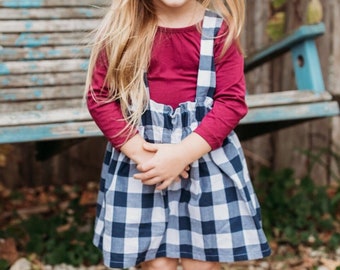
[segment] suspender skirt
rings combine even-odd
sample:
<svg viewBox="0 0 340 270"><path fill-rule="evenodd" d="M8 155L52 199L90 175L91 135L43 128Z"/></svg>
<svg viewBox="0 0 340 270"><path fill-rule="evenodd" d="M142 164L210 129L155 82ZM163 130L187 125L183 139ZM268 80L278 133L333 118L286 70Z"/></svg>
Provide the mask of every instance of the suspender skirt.
<svg viewBox="0 0 340 270"><path fill-rule="evenodd" d="M188 258L206 261L230 262L263 258L271 253L262 228L260 208L250 180L244 155L239 141L235 133L231 132L221 148L212 151L190 165L190 179L175 182L163 191L155 190L154 186L143 185L140 181L133 179L133 175L137 173L136 164L122 153L116 150L108 143L102 169L95 226L94 243L103 253L105 265L115 268L125 268L137 265L141 262L159 257L180 258ZM215 89L215 76L213 51L214 39L222 23L222 18L210 11L206 11L203 23L196 101L181 103L176 109L150 100L146 111L143 115L139 131L146 141L153 143L178 143L195 129L213 105L213 96Z"/></svg>

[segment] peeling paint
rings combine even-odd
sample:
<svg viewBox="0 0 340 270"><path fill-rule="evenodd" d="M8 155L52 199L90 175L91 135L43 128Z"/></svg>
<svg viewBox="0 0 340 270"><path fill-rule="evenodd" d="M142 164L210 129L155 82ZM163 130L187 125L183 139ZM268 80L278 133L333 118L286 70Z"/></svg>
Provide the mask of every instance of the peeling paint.
<svg viewBox="0 0 340 270"><path fill-rule="evenodd" d="M28 33L21 33L15 42L16 47L17 46L24 46L35 47L42 46L48 43L49 38L48 36L44 36L36 37Z"/></svg>
<svg viewBox="0 0 340 270"><path fill-rule="evenodd" d="M93 17L93 11L88 9L83 8L79 8L81 9L78 9L80 14L82 14L86 16L87 17Z"/></svg>
<svg viewBox="0 0 340 270"><path fill-rule="evenodd" d="M30 79L30 81L38 85L43 85L44 83L44 81L40 78L39 77L34 75L34 77L33 75Z"/></svg>
<svg viewBox="0 0 340 270"><path fill-rule="evenodd" d="M30 64L29 67L29 69L33 71L33 70L37 70L38 66L35 64Z"/></svg>
<svg viewBox="0 0 340 270"><path fill-rule="evenodd" d="M42 90L35 90L34 93L34 97L39 98L42 96Z"/></svg>
<svg viewBox="0 0 340 270"><path fill-rule="evenodd" d="M6 86L10 84L10 80L6 78L4 78L3 80L2 78L1 85Z"/></svg>
<svg viewBox="0 0 340 270"><path fill-rule="evenodd" d="M9 75L10 73L10 71L8 67L5 63L0 63L0 75Z"/></svg>
<svg viewBox="0 0 340 270"><path fill-rule="evenodd" d="M88 68L89 61L87 60L86 60L82 63L81 64L81 69L83 70L87 70Z"/></svg>
<svg viewBox="0 0 340 270"><path fill-rule="evenodd" d="M5 7L14 8L22 8L37 7L41 7L43 3L43 0L4 0L2 5Z"/></svg>
<svg viewBox="0 0 340 270"><path fill-rule="evenodd" d="M0 56L13 56L17 54L15 50L13 49L4 48L0 48Z"/></svg>
<svg viewBox="0 0 340 270"><path fill-rule="evenodd" d="M44 59L45 57L44 53L40 52L35 50L29 49L27 54L27 58L30 60L39 59Z"/></svg>
<svg viewBox="0 0 340 270"><path fill-rule="evenodd" d="M0 99L7 101L15 101L17 98L16 94L12 93L8 93L4 94L0 94Z"/></svg>
<svg viewBox="0 0 340 270"><path fill-rule="evenodd" d="M48 55L51 56L58 56L62 55L62 54L61 50L57 49L52 49L48 51Z"/></svg>
<svg viewBox="0 0 340 270"><path fill-rule="evenodd" d="M44 106L41 104L37 104L36 106L36 110L43 110Z"/></svg>
<svg viewBox="0 0 340 270"><path fill-rule="evenodd" d="M78 130L80 134L84 134L85 132L85 128L84 127L80 127L79 129L78 127Z"/></svg>
<svg viewBox="0 0 340 270"><path fill-rule="evenodd" d="M25 25L25 29L27 30L31 30L31 29L33 25L32 21L26 21Z"/></svg>

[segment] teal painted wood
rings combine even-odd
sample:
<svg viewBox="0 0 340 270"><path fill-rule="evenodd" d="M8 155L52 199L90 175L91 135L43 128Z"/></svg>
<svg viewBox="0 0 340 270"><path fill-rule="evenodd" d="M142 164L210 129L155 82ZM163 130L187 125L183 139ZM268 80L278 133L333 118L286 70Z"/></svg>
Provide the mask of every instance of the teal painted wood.
<svg viewBox="0 0 340 270"><path fill-rule="evenodd" d="M312 90L317 93L325 92L325 87L321 67L320 62L316 45L314 40L307 40L303 42L298 44L292 48L292 56L296 82L298 90Z"/></svg>
<svg viewBox="0 0 340 270"><path fill-rule="evenodd" d="M101 132L92 121L86 122L73 122L71 121L66 123L60 123L40 125L26 125L0 128L0 143L12 143L36 141L54 140L76 138L81 138L97 136L102 136ZM339 115L339 107L337 103L333 101L331 102L319 102L319 103L285 106L258 108L251 109L246 117L241 122L241 124L247 124L282 121L289 120L296 120L309 119Z"/></svg>
<svg viewBox="0 0 340 270"><path fill-rule="evenodd" d="M97 136L102 136L101 132L96 126L93 122L71 122L63 123L49 124L37 126L26 126L4 127L0 128L0 143L15 143L26 142L39 141L68 139L75 138L83 138Z"/></svg>
<svg viewBox="0 0 340 270"><path fill-rule="evenodd" d="M294 120L309 119L336 116L340 114L339 106L336 101L330 101L328 102L322 102L306 104L290 105L280 106L276 106L260 108L254 108L250 110L245 118L241 120L241 124L263 123L266 122L290 121Z"/></svg>
<svg viewBox="0 0 340 270"><path fill-rule="evenodd" d="M252 109L258 107L283 106L281 105L302 104L320 102L330 101L333 99L332 95L328 92L316 93L310 90L301 91L293 90L288 91L283 91L267 93L248 95L246 97L246 101L249 108ZM1 94L0 97L1 99Z"/></svg>
<svg viewBox="0 0 340 270"><path fill-rule="evenodd" d="M288 35L279 41L274 43L270 45L253 55L250 55L245 61L245 71L249 71L254 68L277 56L289 51L291 49L298 44L306 40L314 39L319 36L325 33L325 25L322 23L312 25L306 25L302 26L292 33L293 34Z"/></svg>
<svg viewBox="0 0 340 270"><path fill-rule="evenodd" d="M108 1L104 0L51 0L0 0L0 7L11 8L34 8L45 7L54 6L52 7L58 6L62 7L67 6L91 6L89 5L96 6L98 5L103 6L108 5Z"/></svg>
<svg viewBox="0 0 340 270"><path fill-rule="evenodd" d="M11 33L11 34L0 33L0 43L4 48L9 47L29 47L52 46L61 46L68 45L77 46L81 46L88 43L90 41L86 37L83 32L74 32L68 33L66 32L61 34L56 32L51 33L19 33L15 34Z"/></svg>
<svg viewBox="0 0 340 270"><path fill-rule="evenodd" d="M1 6L11 8L28 8L37 7L41 7L44 1L42 0L3 0Z"/></svg>
<svg viewBox="0 0 340 270"><path fill-rule="evenodd" d="M321 23L314 25L304 25L288 36L264 49L259 52L245 61L245 70L247 71L281 54L290 50L292 55L296 85L298 90L312 90L316 93L320 93L325 91L325 87L321 67L317 49L315 42L315 38L321 35L325 32L325 25Z"/></svg>
<svg viewBox="0 0 340 270"><path fill-rule="evenodd" d="M0 51L0 57L5 54L12 55L0 64L0 86L7 90L0 94L1 106L7 106L6 114L10 118L19 113L23 120L15 122L14 117L6 121L2 120L3 126L0 125L0 143L11 143L82 138L96 136L103 136L101 132L90 118L81 118L77 116L69 115L63 118L52 111L54 107L62 99L62 105L66 108L71 107L67 102L71 99L82 101L82 88L78 87L85 82L85 72L87 65L86 57L75 57L79 52L78 46L84 37L84 33L74 31L92 27L86 27L81 23L81 28L70 28L69 23L73 20L67 20L66 14L59 13L55 18L42 13L36 13L46 20L38 20L27 17L24 21L10 16L2 22L9 21L8 27L2 23L3 31L0 31L0 43L4 49ZM302 81L297 83L299 89L310 89L317 90L313 97L307 101L308 91L304 92L305 97L301 98L294 95L286 95L279 98L281 103L277 102L278 97L274 92L266 99L267 104L262 100L255 106L250 106L249 114L241 121L242 125L253 123L278 122L288 120L293 120L309 119L339 115L339 105L335 102L317 97L324 88L321 83L322 77L321 71L312 66L318 58L314 40L318 36L324 33L325 29L323 24L301 27L286 38L263 50L255 56L246 59L246 68L251 68L289 50L293 51L294 65L300 59L304 60L304 66L295 67L296 77ZM78 15L75 21L80 22L79 16L89 22L88 18L98 18L91 11L89 5L103 4L104 0L0 0L0 7L4 7L8 10L29 14L35 10L43 10L47 7L61 7L72 6ZM62 81L64 85L75 84L75 89L67 93L68 89L59 85ZM58 59L69 59L71 57L79 60L70 62L65 61L63 65L59 65ZM38 121L28 116L30 113L37 114ZM51 61L52 64L46 65L45 60ZM18 27L12 29L14 21ZM45 27L47 22L50 22L49 27ZM89 55L87 50L83 55ZM78 95L76 89L81 89ZM35 106L31 108L30 101ZM60 44L64 48L60 51ZM18 106L23 103L25 107ZM58 18L62 20L51 20ZM45 117L50 113L50 117ZM93 23L97 21L92 19Z"/></svg>

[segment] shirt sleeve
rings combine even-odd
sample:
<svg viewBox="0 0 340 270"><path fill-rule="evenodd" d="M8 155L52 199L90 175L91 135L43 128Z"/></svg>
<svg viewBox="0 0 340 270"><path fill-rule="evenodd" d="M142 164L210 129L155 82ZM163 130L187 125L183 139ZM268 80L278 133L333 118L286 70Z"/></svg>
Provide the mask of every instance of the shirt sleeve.
<svg viewBox="0 0 340 270"><path fill-rule="evenodd" d="M108 96L108 88L104 84L108 66L105 53L101 53L99 56L94 68L93 73L91 86L94 91L88 91L87 98L87 107L93 119L106 138L110 141L115 148L119 150L122 145L129 139L137 133L137 129L130 133L129 131L127 122L124 118L119 103L114 101L112 102L104 102Z"/></svg>
<svg viewBox="0 0 340 270"><path fill-rule="evenodd" d="M244 71L244 59L235 42L230 46L222 58L218 58L221 54L223 46L223 38L217 38L215 42L214 55L215 53L216 83L216 90L213 98L214 100L213 106L211 110L203 119L200 125L194 131L206 140L213 150L222 146L223 142L229 134L238 124L241 119L247 114L248 110L245 100L246 89ZM225 27L220 29L225 32Z"/></svg>

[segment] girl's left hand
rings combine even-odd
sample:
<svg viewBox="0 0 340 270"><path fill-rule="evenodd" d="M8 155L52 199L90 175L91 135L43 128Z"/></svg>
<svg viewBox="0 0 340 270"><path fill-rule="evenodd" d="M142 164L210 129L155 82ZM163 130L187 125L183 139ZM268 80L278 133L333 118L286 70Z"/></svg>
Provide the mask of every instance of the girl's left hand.
<svg viewBox="0 0 340 270"><path fill-rule="evenodd" d="M145 143L143 146L145 150L151 152L155 152L155 155L149 160L144 163L138 165L137 168L141 173L134 174L134 178L141 180L145 185L157 185L156 189L161 190L166 188L174 181L180 180L180 175L184 178L188 178L188 174L187 171L189 167L185 157L184 149L180 147L180 144L157 144Z"/></svg>

